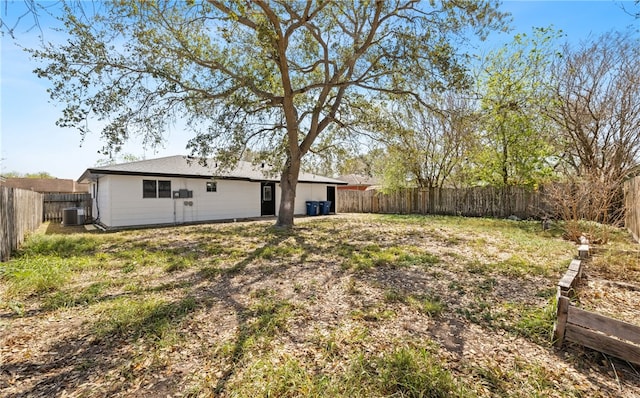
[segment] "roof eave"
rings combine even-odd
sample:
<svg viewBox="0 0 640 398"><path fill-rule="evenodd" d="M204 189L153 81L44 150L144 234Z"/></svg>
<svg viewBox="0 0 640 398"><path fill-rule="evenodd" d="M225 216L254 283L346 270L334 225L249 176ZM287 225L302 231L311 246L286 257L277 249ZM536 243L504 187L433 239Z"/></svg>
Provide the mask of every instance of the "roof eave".
<svg viewBox="0 0 640 398"><path fill-rule="evenodd" d="M249 177L229 176L204 175L200 174L161 173L157 172L126 171L118 170L99 169L95 168L89 168L82 174L78 180L78 182L82 182L86 180L88 182L92 181L92 176L98 177L105 175L118 175L141 176L176 178L210 179L231 180L236 180L256 182L266 181L273 182L278 182L279 178L264 178L258 179ZM337 185L347 185L347 183L342 181L317 181L304 179L298 181L302 183L313 183Z"/></svg>

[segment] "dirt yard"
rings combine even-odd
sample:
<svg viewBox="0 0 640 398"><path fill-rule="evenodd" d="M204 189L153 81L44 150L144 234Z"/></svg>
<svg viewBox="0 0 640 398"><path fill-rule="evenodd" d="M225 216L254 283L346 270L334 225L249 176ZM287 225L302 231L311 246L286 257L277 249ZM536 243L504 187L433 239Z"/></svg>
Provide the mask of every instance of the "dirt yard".
<svg viewBox="0 0 640 398"><path fill-rule="evenodd" d="M551 347L556 285L576 251L576 245L562 240L560 230L543 231L537 222L412 216L339 215L297 219L294 231L284 232L271 228L272 221L189 226L104 233L44 226L13 260L0 266L0 397L256 397L419 397L640 397L640 368L580 347L566 346L560 351ZM604 280L639 285L627 276L640 274L637 262L608 268L595 258L587 268L588 277L580 304L607 312L609 290L597 291ZM631 292L614 300L615 315L637 323L638 291ZM620 233L618 246L629 249L626 235Z"/></svg>
<svg viewBox="0 0 640 398"><path fill-rule="evenodd" d="M577 305L591 311L640 326L639 310L640 306L640 250L624 250L610 249L595 245L593 254L585 263L585 280L576 288L576 296Z"/></svg>

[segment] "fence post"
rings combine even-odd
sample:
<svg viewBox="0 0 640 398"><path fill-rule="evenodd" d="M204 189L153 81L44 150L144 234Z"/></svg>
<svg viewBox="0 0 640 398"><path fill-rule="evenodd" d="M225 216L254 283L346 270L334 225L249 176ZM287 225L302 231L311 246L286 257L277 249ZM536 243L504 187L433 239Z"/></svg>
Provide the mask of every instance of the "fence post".
<svg viewBox="0 0 640 398"><path fill-rule="evenodd" d="M24 240L25 234L38 228L41 222L40 218L42 211L41 205L42 201L42 195L36 192L13 188L0 186L0 261L4 261L8 260L11 254Z"/></svg>
<svg viewBox="0 0 640 398"><path fill-rule="evenodd" d="M588 244L583 244L579 246L578 251L578 257L581 259L585 259L589 257L590 248Z"/></svg>
<svg viewBox="0 0 640 398"><path fill-rule="evenodd" d="M555 347L559 348L563 345L564 338L568 315L569 299L561 294L560 289L558 287L557 300L557 312L556 321L554 325L554 334L553 339Z"/></svg>

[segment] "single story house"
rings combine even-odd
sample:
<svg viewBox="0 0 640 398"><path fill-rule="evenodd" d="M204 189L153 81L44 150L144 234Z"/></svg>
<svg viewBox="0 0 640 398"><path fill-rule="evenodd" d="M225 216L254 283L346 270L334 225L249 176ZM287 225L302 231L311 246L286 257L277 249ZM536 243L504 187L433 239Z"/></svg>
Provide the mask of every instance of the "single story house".
<svg viewBox="0 0 640 398"><path fill-rule="evenodd" d="M184 156L171 156L87 169L77 181L90 184L93 201L93 216L96 222L108 228L117 228L148 225L176 224L248 218L276 215L280 204L279 176L270 175L265 165L255 166L248 162L240 162L232 171L220 171L212 160L205 166L198 163L197 159ZM331 201L331 213L336 211L336 187L346 183L335 179L301 172L296 192L295 215L306 214L306 201Z"/></svg>

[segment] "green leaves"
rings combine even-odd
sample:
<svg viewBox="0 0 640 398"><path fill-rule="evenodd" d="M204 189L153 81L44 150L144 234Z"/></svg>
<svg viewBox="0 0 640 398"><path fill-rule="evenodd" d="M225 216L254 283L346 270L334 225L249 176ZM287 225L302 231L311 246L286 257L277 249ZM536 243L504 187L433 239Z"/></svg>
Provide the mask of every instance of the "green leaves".
<svg viewBox="0 0 640 398"><path fill-rule="evenodd" d="M247 129L260 118L272 126L284 122L293 129L306 131L314 137L331 124L338 112L348 114L347 98L359 91L408 93L417 85L440 87L466 81L464 71L446 37L447 32L456 34L467 24L490 27L499 24L500 15L486 3L467 2L427 6L428 12L411 2L346 4L331 2L322 3L276 2L265 4L238 2L142 2L123 0L103 4L93 9L72 3L65 5L61 19L70 38L67 43L32 51L33 55L49 65L36 70L40 77L50 79L56 88L52 93L53 99L69 104L60 123L65 126L78 126L90 119L112 120L125 115L131 120L122 137L134 131L152 135L152 128L167 124L177 114L210 129L224 142L233 141L224 133L240 122ZM210 113L202 112L203 108L224 110L237 116L218 128L211 125ZM255 137L259 143L260 128L255 126L243 138L244 144L250 145L246 137ZM285 109L282 98L291 96L295 109ZM354 121L341 119L343 126Z"/></svg>
<svg viewBox="0 0 640 398"><path fill-rule="evenodd" d="M549 68L554 56L553 40L560 35L549 28L535 29L532 38L524 34L515 35L513 42L490 54L486 59L479 81L480 104L482 113L482 130L478 133L479 149L470 156L475 164L474 175L478 182L497 186L514 185L522 185L534 187L549 179L553 171L555 149L553 145L555 140L550 121L545 118L543 110L552 99L552 83Z"/></svg>
<svg viewBox="0 0 640 398"><path fill-rule="evenodd" d="M464 60L451 43L452 37L462 35L470 25L479 33L502 26L501 15L489 1L463 1L421 4L411 0L388 2L296 1L282 0L269 2L219 1L194 2L117 0L90 7L78 2L64 5L61 19L69 36L68 42L30 51L45 64L36 73L52 82L51 98L66 105L59 125L77 128L87 134L89 122L100 121L106 152L117 151L130 136L139 135L151 146L161 143L167 126L180 120L192 130L195 138L188 144L193 154L226 156L231 151L240 154L246 148L269 155L269 161L291 176L297 176L301 161L320 136L329 135L337 141L348 140L359 133L360 116L371 109L362 105L362 99L373 101L404 97L419 98L423 95L469 85ZM342 146L343 142L336 142L326 148ZM293 184L283 189L295 189L296 177Z"/></svg>

